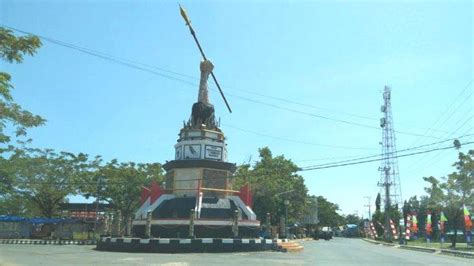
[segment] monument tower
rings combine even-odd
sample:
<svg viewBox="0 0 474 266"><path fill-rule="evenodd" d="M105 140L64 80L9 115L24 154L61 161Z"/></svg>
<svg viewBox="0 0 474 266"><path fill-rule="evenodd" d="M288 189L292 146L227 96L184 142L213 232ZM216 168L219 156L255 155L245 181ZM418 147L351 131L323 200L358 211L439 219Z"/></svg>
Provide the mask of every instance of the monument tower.
<svg viewBox="0 0 474 266"><path fill-rule="evenodd" d="M151 235L157 237L186 237L192 234L196 237L230 237L235 236L235 221L234 216L238 214L238 236L250 237L255 235L260 224L251 208L252 204L252 198L248 185L243 186L240 190L233 190L233 175L237 165L227 162L227 146L225 142L225 137L216 120L214 106L209 102L208 79L214 67L210 60L205 60L200 63L201 75L197 102L193 104L190 119L185 122L175 145L175 159L167 162L162 166L166 171L165 183L161 186L153 182L150 188L144 188L142 192L142 205L136 213L133 223L133 231L138 237L146 234L145 227L149 211L151 215ZM189 232L191 221L194 225L194 232Z"/></svg>
<svg viewBox="0 0 474 266"><path fill-rule="evenodd" d="M252 210L252 196L248 185L244 185L240 190L233 190L233 174L236 169L236 165L228 162L227 147L224 134L219 127L215 117L215 110L209 99L208 80L211 75L230 113L230 107L213 72L214 66L206 57L188 17L185 10L180 5L180 12L193 37L204 60L200 64L200 79L197 102L193 104L190 119L185 122L175 145L175 159L167 162L162 166L166 170L165 183L161 186L153 182L150 188L143 188L141 200L142 204L136 214L133 223L133 231L137 236L158 237L251 237L255 236L260 224Z"/></svg>

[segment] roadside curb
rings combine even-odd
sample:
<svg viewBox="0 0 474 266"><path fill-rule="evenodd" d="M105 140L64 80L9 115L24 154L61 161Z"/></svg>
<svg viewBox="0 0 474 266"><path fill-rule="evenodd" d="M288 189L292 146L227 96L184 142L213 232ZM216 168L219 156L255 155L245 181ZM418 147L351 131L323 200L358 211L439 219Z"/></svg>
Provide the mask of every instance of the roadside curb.
<svg viewBox="0 0 474 266"><path fill-rule="evenodd" d="M20 239L0 239L0 244L23 244L44 245L95 245L97 241L89 240L40 240Z"/></svg>
<svg viewBox="0 0 474 266"><path fill-rule="evenodd" d="M419 251L424 252L430 253L434 253L438 251L438 249L433 248L429 248L413 246L400 245L399 249L400 248L403 249Z"/></svg>
<svg viewBox="0 0 474 266"><path fill-rule="evenodd" d="M287 239L266 239L212 238L144 238L122 237L101 237L97 244L96 250L103 251L128 252L149 253L213 253L236 252L269 251L288 251L278 247L291 242Z"/></svg>
<svg viewBox="0 0 474 266"><path fill-rule="evenodd" d="M361 239L369 243L379 245L389 246L402 249L417 251L430 253L437 254L447 255L461 257L465 258L474 259L474 254L473 252L469 252L452 250L444 249L428 248L415 246L411 246L401 245L390 243L386 243L369 239L365 238Z"/></svg>

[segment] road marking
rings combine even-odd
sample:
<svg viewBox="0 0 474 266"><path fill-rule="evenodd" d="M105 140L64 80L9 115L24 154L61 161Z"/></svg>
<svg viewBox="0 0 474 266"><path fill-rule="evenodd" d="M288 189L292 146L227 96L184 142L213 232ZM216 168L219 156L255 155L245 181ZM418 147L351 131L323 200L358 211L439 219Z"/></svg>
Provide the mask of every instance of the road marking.
<svg viewBox="0 0 474 266"><path fill-rule="evenodd" d="M202 241L203 244L209 244L213 243L213 239L211 238L203 238Z"/></svg>
<svg viewBox="0 0 474 266"><path fill-rule="evenodd" d="M222 243L225 244L233 244L233 241L235 240L231 239L222 239Z"/></svg>

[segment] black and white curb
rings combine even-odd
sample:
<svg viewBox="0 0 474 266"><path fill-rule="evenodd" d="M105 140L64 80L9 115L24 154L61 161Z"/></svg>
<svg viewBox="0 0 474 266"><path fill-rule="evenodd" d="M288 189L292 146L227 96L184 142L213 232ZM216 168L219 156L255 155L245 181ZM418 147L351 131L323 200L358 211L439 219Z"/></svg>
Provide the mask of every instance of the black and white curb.
<svg viewBox="0 0 474 266"><path fill-rule="evenodd" d="M261 251L278 250L278 243L284 242L288 242L287 238L283 240L261 239L241 239L219 238L207 238L185 239L152 238L148 239L134 238L111 237L102 237L97 244L97 250L106 251L129 252L173 253L226 252L240 252Z"/></svg>
<svg viewBox="0 0 474 266"><path fill-rule="evenodd" d="M91 240L42 240L20 239L0 239L0 244L22 244L43 245L95 245L96 243L95 241Z"/></svg>

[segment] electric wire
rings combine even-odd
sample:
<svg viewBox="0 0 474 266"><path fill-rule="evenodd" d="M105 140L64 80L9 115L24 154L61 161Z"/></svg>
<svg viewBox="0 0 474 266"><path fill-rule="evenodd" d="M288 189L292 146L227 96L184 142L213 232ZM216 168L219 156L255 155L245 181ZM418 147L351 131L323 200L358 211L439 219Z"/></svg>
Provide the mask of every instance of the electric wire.
<svg viewBox="0 0 474 266"><path fill-rule="evenodd" d="M144 67L137 66L137 61L125 59L121 59L90 49L71 44L51 38L15 28L2 24L1 26L24 34L35 35L49 42L85 53L94 56L128 67L143 71L176 81L184 83L191 86L197 86L197 84L189 81L166 74L161 73ZM277 109L284 110L290 112L297 113L330 121L372 129L380 130L379 127L349 121L311 113L298 110L264 102L233 94L227 92L226 94L235 98L254 103L263 105ZM402 134L421 137L425 137L437 139L440 138L404 131L396 131L397 133ZM276 97L270 96L266 96L271 98L283 100L296 104L296 101L291 101ZM174 71L165 70L162 68L155 67L155 68L177 75ZM180 76L191 77L187 75L179 74ZM144 66L147 64L139 63L140 65ZM300 105L304 105L309 106L306 104L297 103Z"/></svg>
<svg viewBox="0 0 474 266"><path fill-rule="evenodd" d="M436 128L439 122L446 114L447 116L440 125L439 128L441 128L454 114L466 101L470 97L466 97L464 101L459 105L457 107L453 112L450 112L451 109L458 100L467 90L472 84L473 79L471 79L464 88L454 99L450 104L447 109L443 112L441 116L438 116L438 117L430 128ZM429 129L422 134L424 135L428 135L426 134L432 135L435 133L433 132L430 133L431 129ZM413 142L412 146L415 143L420 142L420 138L418 138ZM472 96L472 91L471 94Z"/></svg>
<svg viewBox="0 0 474 266"><path fill-rule="evenodd" d="M387 155L391 155L395 154L395 155L400 152L404 152L414 150L418 150L418 149L431 146L436 145L450 141L453 141L457 139L461 139L466 137L473 136L474 134L469 134L467 135L460 136L457 138L452 138L432 143L422 145L403 149L392 152L386 153ZM362 157L361 157L354 159L340 161L336 162L332 162L323 164L314 165L302 167L303 168L308 168L318 166L328 165L337 164L356 161L364 159L367 159L377 157L381 157L384 155L380 154L375 154L377 155L373 155Z"/></svg>
<svg viewBox="0 0 474 266"><path fill-rule="evenodd" d="M375 155L373 156L361 157L357 159L341 161L323 164L301 167L298 168L298 171L306 171L315 170L361 164L384 160L386 158L380 158L365 160L364 159L374 158L376 156L382 156L380 155ZM89 182L85 181L58 181L54 182L46 181L48 182L40 181L16 181L15 184L39 184L62 185L96 185L99 183L96 181ZM435 151L451 149L455 147L449 145L448 147L436 148L412 153L404 154L397 154L389 158L395 158L412 156L425 153L430 153ZM174 182L202 181L215 180L239 177L246 177L245 175L237 175L221 177L211 178L201 178L181 180L174 180ZM414 150L424 147L437 144L443 142L454 140L455 139L448 139L443 141L400 150L399 152ZM109 184L110 185L118 184L129 185L129 182L118 182L114 181L104 180L103 183L105 185ZM474 141L471 141L462 143L463 146L473 144ZM469 134L456 138L458 139L466 137L474 136L474 134Z"/></svg>
<svg viewBox="0 0 474 266"><path fill-rule="evenodd" d="M229 128L248 133L264 137L283 141L302 144L308 145L315 146L325 147L338 149L355 150L376 150L372 148L356 147L344 146L332 145L316 143L287 138L274 136L258 132L237 127L227 124L222 123L223 126Z"/></svg>
<svg viewBox="0 0 474 266"><path fill-rule="evenodd" d="M387 159L385 158L377 158L379 159L374 159L349 163L338 164L332 165L315 166L310 168L300 168L299 171L307 171L324 169L331 168L337 168L346 166L362 164L379 161ZM428 153L436 151L451 149L454 147L450 146L439 148L438 148L422 151L411 153L393 156L388 158L398 158L411 156ZM463 145L467 145L474 144L474 142L465 142L467 143L463 143Z"/></svg>

